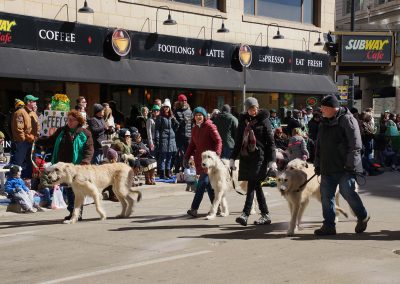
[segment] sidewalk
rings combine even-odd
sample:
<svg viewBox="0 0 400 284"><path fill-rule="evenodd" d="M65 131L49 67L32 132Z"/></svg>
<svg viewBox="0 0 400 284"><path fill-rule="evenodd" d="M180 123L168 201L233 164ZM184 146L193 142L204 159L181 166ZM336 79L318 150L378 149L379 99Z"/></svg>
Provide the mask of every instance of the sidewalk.
<svg viewBox="0 0 400 284"><path fill-rule="evenodd" d="M142 199L152 199L156 198L169 196L180 195L185 194L186 184L184 183L171 183L157 182L156 185L143 185L133 188L142 192ZM9 212L5 212L9 201L6 196L0 195L0 217L12 215L16 215L18 213Z"/></svg>

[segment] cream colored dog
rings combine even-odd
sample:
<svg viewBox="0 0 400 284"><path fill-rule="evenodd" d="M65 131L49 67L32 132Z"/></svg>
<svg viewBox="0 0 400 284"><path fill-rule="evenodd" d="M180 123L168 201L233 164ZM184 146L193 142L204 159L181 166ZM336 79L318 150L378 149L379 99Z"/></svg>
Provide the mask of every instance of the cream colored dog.
<svg viewBox="0 0 400 284"><path fill-rule="evenodd" d="M68 163L59 162L46 168L47 181L51 184L58 184L65 183L71 185L75 196L74 210L71 219L63 222L72 224L77 221L80 209L83 203L85 196L93 197L96 209L102 220L106 219L106 214L101 204L102 200L101 196L103 189L111 185L115 194L122 205L122 212L116 218L126 218L130 216L132 212L135 201L131 194L138 194L137 202L141 200L141 192L136 190L132 190L133 178L134 174L131 168L127 165L123 163L118 163L98 165L75 165Z"/></svg>
<svg viewBox="0 0 400 284"><path fill-rule="evenodd" d="M320 185L316 176L303 186L306 181L314 175L314 166L300 159L295 159L288 163L286 170L277 177L277 187L280 191L282 196L287 200L290 209L291 217L287 234L289 236L293 236L296 228L296 223L298 229L301 229L301 219L311 197L315 198L321 202ZM337 217L341 212L347 219L348 215L343 209L339 207L339 192L337 191L335 196L336 200L336 211Z"/></svg>
<svg viewBox="0 0 400 284"><path fill-rule="evenodd" d="M208 174L211 185L214 190L215 195L214 200L209 213L206 217L206 219L214 219L217 213L218 207L221 203L221 216L228 216L229 214L228 205L226 199L226 194L229 190L233 189L233 184L235 184L235 188L242 191L247 192L247 181L238 181L238 170L234 170L231 177L230 173L229 164L229 160L221 159L215 152L211 151L206 151L202 153L202 165L204 172ZM236 168L238 168L238 160L237 162Z"/></svg>

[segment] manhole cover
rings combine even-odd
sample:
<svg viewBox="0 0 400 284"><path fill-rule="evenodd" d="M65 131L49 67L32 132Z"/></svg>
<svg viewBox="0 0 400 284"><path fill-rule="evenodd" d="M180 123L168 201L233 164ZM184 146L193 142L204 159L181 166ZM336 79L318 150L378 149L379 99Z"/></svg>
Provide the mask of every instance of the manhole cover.
<svg viewBox="0 0 400 284"><path fill-rule="evenodd" d="M400 250L393 250L393 254L394 253L398 255L400 255Z"/></svg>

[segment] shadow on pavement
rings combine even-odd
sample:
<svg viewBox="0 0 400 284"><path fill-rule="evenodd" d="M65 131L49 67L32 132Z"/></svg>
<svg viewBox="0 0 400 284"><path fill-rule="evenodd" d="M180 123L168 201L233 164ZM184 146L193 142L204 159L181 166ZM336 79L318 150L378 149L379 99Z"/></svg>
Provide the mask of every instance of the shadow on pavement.
<svg viewBox="0 0 400 284"><path fill-rule="evenodd" d="M339 233L333 236L315 236L312 234L297 234L291 239L294 240L300 241L307 240L323 239L336 240L361 240L384 241L398 241L400 238L400 231L382 230L378 232L365 232L361 234L351 233Z"/></svg>
<svg viewBox="0 0 400 284"><path fill-rule="evenodd" d="M367 177L366 184L360 188L360 193L368 193L372 195L380 197L400 199L400 173L396 172L386 172L379 176Z"/></svg>
<svg viewBox="0 0 400 284"><path fill-rule="evenodd" d="M27 220L21 221L1 222L0 225L0 230L2 229L17 228L22 227L41 226L47 225L62 224L62 220L60 219L56 220Z"/></svg>
<svg viewBox="0 0 400 284"><path fill-rule="evenodd" d="M136 223L148 223L161 221L174 220L180 220L178 219L184 220L188 218L187 215L170 216L160 215L152 215L150 216L134 216L129 218L132 219L144 219L142 220L136 220L131 222Z"/></svg>
<svg viewBox="0 0 400 284"><path fill-rule="evenodd" d="M156 226L136 227L123 227L116 229L111 229L108 231L131 231L129 230L136 231L141 231L160 230L177 230L196 229L213 228L217 228L221 226L217 225L204 225L200 224L198 225L184 225L180 226L176 225L160 226Z"/></svg>

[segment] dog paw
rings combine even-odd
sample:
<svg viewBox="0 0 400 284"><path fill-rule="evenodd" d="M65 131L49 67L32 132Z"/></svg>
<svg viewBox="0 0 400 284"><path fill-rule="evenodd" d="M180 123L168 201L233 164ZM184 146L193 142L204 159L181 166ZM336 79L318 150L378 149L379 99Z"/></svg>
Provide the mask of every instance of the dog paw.
<svg viewBox="0 0 400 284"><path fill-rule="evenodd" d="M107 217L105 216L103 217L101 217L100 220L103 221L107 219Z"/></svg>
<svg viewBox="0 0 400 284"><path fill-rule="evenodd" d="M252 209L250 213L250 215L254 215L258 213L257 212L255 209Z"/></svg>
<svg viewBox="0 0 400 284"><path fill-rule="evenodd" d="M76 220L72 219L68 220L64 220L63 223L66 224L72 224L76 223Z"/></svg>
<svg viewBox="0 0 400 284"><path fill-rule="evenodd" d="M216 215L207 215L205 219L207 220L211 220L215 219Z"/></svg>
<svg viewBox="0 0 400 284"><path fill-rule="evenodd" d="M222 212L218 215L221 217L225 217L229 216L229 212Z"/></svg>
<svg viewBox="0 0 400 284"><path fill-rule="evenodd" d="M305 228L302 226L298 225L296 229L299 231L303 230Z"/></svg>

